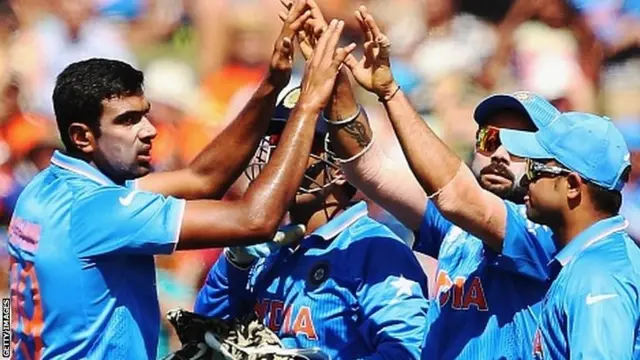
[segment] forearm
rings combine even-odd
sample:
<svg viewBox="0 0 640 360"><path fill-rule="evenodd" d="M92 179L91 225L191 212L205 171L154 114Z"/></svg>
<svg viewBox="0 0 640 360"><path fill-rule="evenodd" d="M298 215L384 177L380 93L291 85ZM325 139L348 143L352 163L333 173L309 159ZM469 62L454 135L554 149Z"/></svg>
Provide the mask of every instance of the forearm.
<svg viewBox="0 0 640 360"><path fill-rule="evenodd" d="M417 230L421 223L426 204L428 200L426 194L405 162L390 158L383 150L379 142L374 141L370 148L355 160L342 163L342 168L349 182L358 188L367 196L395 217L410 229Z"/></svg>
<svg viewBox="0 0 640 360"><path fill-rule="evenodd" d="M456 174L462 162L455 153L448 148L444 143L430 128L414 109L401 90L391 100L384 103L391 122L399 140L410 167L420 184L427 194L433 194L448 184Z"/></svg>
<svg viewBox="0 0 640 360"><path fill-rule="evenodd" d="M191 172L202 180L206 192L202 197L220 198L243 171L254 154L259 142L264 135L270 121L278 93L281 89L273 85L272 81L267 77L254 93L249 101L231 124L205 148L188 166Z"/></svg>
<svg viewBox="0 0 640 360"><path fill-rule="evenodd" d="M362 191L368 197L377 203L397 218L406 226L412 229L417 229L420 225L422 214L426 206L426 195L414 177L406 163L394 160L384 153L381 143L373 141L373 134L367 114L363 109L361 114L353 121L345 124L337 125L329 124L331 143L336 154L341 159L352 159L348 161L341 161L342 168L346 175L349 182ZM339 121L353 115L357 110L357 103L346 74L340 74L337 85L329 105L325 110L325 116L332 121Z"/></svg>
<svg viewBox="0 0 640 360"><path fill-rule="evenodd" d="M270 239L276 231L280 221L290 206L296 194L302 180L303 175L306 170L313 140L317 118L320 110L299 103L292 112L282 134L281 139L270 160L258 176L249 187L243 199L247 204L249 213L253 216L270 220L269 227Z"/></svg>

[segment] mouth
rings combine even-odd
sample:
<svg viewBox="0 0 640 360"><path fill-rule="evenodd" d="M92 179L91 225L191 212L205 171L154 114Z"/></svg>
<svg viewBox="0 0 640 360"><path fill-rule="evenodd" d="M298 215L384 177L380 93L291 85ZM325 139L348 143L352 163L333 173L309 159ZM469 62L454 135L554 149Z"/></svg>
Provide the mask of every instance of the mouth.
<svg viewBox="0 0 640 360"><path fill-rule="evenodd" d="M138 159L145 162L150 162L151 160L151 147L149 147L139 152L137 156Z"/></svg>
<svg viewBox="0 0 640 360"><path fill-rule="evenodd" d="M509 185L513 182L512 181L511 179L500 174L491 173L487 173L481 175L482 180L492 185Z"/></svg>

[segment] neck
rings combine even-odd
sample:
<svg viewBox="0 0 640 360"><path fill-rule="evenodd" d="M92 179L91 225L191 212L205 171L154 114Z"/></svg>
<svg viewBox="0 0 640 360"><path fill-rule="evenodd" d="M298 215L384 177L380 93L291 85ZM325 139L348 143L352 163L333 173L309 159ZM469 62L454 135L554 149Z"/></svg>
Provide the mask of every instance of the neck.
<svg viewBox="0 0 640 360"><path fill-rule="evenodd" d="M573 216L570 215L569 217L564 219L563 224L552 228L556 244L560 249L563 248L582 232L597 222L610 217L610 215L599 213L598 212L585 214L576 212Z"/></svg>
<svg viewBox="0 0 640 360"><path fill-rule="evenodd" d="M107 171L105 171L99 167L93 159L88 155L78 151L70 151L66 150L66 155L73 157L86 162L99 171L113 182L118 185L124 185L127 179L115 176L114 176Z"/></svg>

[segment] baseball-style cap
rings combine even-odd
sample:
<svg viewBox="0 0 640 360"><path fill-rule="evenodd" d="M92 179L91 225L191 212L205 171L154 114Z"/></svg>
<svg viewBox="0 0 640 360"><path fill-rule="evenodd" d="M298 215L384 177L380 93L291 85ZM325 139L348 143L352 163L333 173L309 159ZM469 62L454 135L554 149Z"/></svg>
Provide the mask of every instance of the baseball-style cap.
<svg viewBox="0 0 640 360"><path fill-rule="evenodd" d="M479 103L474 112L474 118L478 125L482 126L486 123L491 115L500 110L509 110L522 111L527 114L535 126L539 129L549 124L553 119L557 117L560 113L552 104L542 97L531 92L523 91L519 91L508 94L498 94L492 95L486 98Z"/></svg>
<svg viewBox="0 0 640 360"><path fill-rule="evenodd" d="M620 132L608 118L590 114L577 112L568 112L557 116L548 126L540 128L536 133L503 129L500 133L501 142L509 152L517 156L533 159L554 159L569 169L576 172L589 181L610 190L621 190L624 184L623 174L630 165L630 155L623 136Z"/></svg>
<svg viewBox="0 0 640 360"><path fill-rule="evenodd" d="M293 109L296 105L299 99L301 91L300 85L301 79L298 77L293 77L288 85L279 93L276 101L276 105L269 128L269 134L277 133L281 133L283 128ZM324 135L328 132L328 128L326 122L319 118L316 125L316 135Z"/></svg>

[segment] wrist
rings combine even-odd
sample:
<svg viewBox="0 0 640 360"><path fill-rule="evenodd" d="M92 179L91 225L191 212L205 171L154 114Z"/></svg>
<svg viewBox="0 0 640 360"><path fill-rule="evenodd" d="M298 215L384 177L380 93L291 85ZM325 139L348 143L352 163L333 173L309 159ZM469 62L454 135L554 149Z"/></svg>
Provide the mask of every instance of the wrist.
<svg viewBox="0 0 640 360"><path fill-rule="evenodd" d="M279 91L286 87L290 80L291 76L291 70L282 70L270 68L267 76L263 84L268 87L272 87L274 91L275 90Z"/></svg>
<svg viewBox="0 0 640 360"><path fill-rule="evenodd" d="M376 91L376 95L377 95L379 99L389 99L396 94L400 86L394 81L392 81L392 82L383 88L378 91Z"/></svg>

